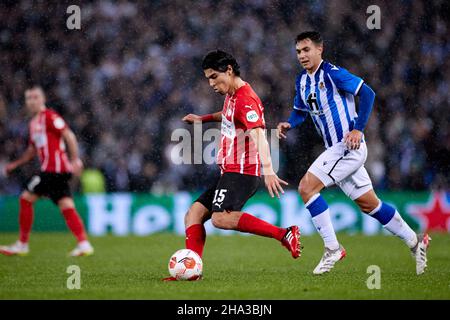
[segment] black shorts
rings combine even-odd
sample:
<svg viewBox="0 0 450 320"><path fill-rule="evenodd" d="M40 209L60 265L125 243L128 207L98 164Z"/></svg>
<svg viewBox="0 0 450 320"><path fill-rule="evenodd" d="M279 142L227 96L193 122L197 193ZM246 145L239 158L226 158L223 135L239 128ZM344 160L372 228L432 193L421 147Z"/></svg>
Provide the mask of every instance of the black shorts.
<svg viewBox="0 0 450 320"><path fill-rule="evenodd" d="M257 176L247 175L236 173L224 173L219 179L217 183L203 193L199 197L195 202L199 202L202 204L212 212L233 211L240 211L245 204L256 192L260 185L261 181L260 177Z"/></svg>
<svg viewBox="0 0 450 320"><path fill-rule="evenodd" d="M40 174L32 177L28 183L26 189L30 192L39 196L47 197L51 199L56 205L59 200L65 197L72 197L71 192L69 184L72 174L70 173L53 173L41 172Z"/></svg>

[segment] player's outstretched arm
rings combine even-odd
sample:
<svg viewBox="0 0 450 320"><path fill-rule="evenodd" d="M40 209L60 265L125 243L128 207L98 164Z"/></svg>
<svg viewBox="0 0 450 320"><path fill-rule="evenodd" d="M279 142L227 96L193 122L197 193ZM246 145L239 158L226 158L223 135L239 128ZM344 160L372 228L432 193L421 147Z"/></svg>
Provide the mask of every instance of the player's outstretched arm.
<svg viewBox="0 0 450 320"><path fill-rule="evenodd" d="M184 117L183 117L182 121L186 122L190 124L197 122L220 122L222 118L221 113L220 111L215 113L201 116L194 114L189 114Z"/></svg>
<svg viewBox="0 0 450 320"><path fill-rule="evenodd" d="M278 198L280 197L279 193L285 193L281 185L288 185L288 183L277 176L273 170L272 162L271 158L269 145L267 141L264 129L259 127L250 130L250 135L257 147L258 153L259 153L264 176L264 181L267 189L272 198L275 194Z"/></svg>
<svg viewBox="0 0 450 320"><path fill-rule="evenodd" d="M6 165L5 170L5 174L8 175L17 168L30 161L34 158L36 154L36 150L34 146L35 145L30 144L29 145L23 154L16 160Z"/></svg>
<svg viewBox="0 0 450 320"><path fill-rule="evenodd" d="M69 153L69 155L74 175L79 176L81 173L83 169L83 164L80 158L79 157L79 151L77 139L76 139L75 135L70 128L67 127L63 130L62 135L67 145Z"/></svg>

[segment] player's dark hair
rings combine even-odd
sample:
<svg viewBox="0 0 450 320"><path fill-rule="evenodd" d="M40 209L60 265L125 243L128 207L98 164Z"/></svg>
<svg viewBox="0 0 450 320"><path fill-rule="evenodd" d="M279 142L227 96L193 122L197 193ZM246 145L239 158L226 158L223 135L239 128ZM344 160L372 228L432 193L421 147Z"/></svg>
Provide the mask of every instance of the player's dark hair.
<svg viewBox="0 0 450 320"><path fill-rule="evenodd" d="M32 85L28 85L25 90L26 91L33 90L37 89L44 93L44 90L42 86L37 84L30 84Z"/></svg>
<svg viewBox="0 0 450 320"><path fill-rule="evenodd" d="M40 90L40 91L46 100L46 95L44 90L42 86L37 84L32 84L25 87L27 88L25 89L24 94L28 91L33 90Z"/></svg>
<svg viewBox="0 0 450 320"><path fill-rule="evenodd" d="M319 32L315 31L305 31L307 32L303 32L297 35L295 43L297 43L300 41L307 39L309 39L317 45L321 45L323 44L323 40L321 35Z"/></svg>
<svg viewBox="0 0 450 320"><path fill-rule="evenodd" d="M202 66L203 70L210 68L217 71L221 72L225 72L230 64L231 68L232 66L233 71L236 76L240 76L240 67L235 58L230 54L220 50L210 51L203 59Z"/></svg>

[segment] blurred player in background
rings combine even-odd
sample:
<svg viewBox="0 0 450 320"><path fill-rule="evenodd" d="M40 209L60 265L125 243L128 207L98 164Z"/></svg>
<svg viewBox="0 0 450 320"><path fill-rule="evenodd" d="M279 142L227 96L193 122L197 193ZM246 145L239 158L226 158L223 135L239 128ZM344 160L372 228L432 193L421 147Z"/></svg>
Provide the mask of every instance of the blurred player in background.
<svg viewBox="0 0 450 320"><path fill-rule="evenodd" d="M417 235L402 218L397 210L390 205L381 201L374 192L370 178L364 166L367 156L367 148L363 133L371 112L375 97L375 93L363 80L344 69L322 60L323 42L320 33L312 31L299 34L296 39L296 48L298 60L304 69L296 78L296 93L293 110L288 121L279 123L277 128L278 136L285 139L287 131L300 125L309 114L318 132L323 138L326 149L310 167L300 181L299 192L312 217L313 223L324 241L325 253L313 273L320 274L330 271L339 260L345 257L346 251L338 241L331 222L328 205L319 192L324 188L336 184L359 206L362 211L376 219L389 231L403 240L410 249L416 261L416 273L421 274L425 271L427 260L426 253L430 238L427 234ZM359 114L355 113L355 96L359 96Z"/></svg>
<svg viewBox="0 0 450 320"><path fill-rule="evenodd" d="M5 169L5 173L9 174L18 167L32 160L37 154L40 162L40 174L31 178L26 189L20 196L20 207L19 216L20 236L17 242L9 246L0 246L0 253L7 255L25 255L29 253L29 247L28 243L34 217L33 204L41 197L48 197L58 206L69 228L78 241L78 245L69 255L74 256L92 255L94 251L88 240L83 222L76 210L71 194L69 183L72 173L79 176L84 166L78 155L78 144L75 136L62 117L52 110L47 108L45 102L45 95L42 88L34 85L25 91L25 101L27 109L33 116L29 125L29 146L20 158L8 164ZM69 150L70 160L65 150L66 144Z"/></svg>
<svg viewBox="0 0 450 320"><path fill-rule="evenodd" d="M241 211L247 200L253 196L260 185L262 168L266 187L272 197L284 192L281 184L288 184L279 178L273 170L269 147L265 134L264 109L260 100L249 84L243 81L240 76L240 67L233 56L223 51L217 50L206 55L202 65L205 75L214 91L222 95L226 95L222 111L211 114L201 116L190 114L184 117L183 121L190 123L199 122L221 122L221 141L220 148L217 153L217 162L221 170L221 175L216 183L207 190L194 202L185 216L186 238L186 248L194 251L202 256L206 235L204 224L207 220L212 219L212 223L216 228L236 230L276 239L289 250L294 258L298 258L300 254L300 232L297 226L281 228L268 223L252 215ZM172 277L165 280L173 280Z"/></svg>

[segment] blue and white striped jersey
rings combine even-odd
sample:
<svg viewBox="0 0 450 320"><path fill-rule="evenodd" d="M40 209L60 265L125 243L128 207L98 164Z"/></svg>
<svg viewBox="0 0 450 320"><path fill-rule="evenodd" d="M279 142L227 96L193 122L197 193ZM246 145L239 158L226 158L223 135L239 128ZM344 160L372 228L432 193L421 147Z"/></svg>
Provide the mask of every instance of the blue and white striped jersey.
<svg viewBox="0 0 450 320"><path fill-rule="evenodd" d="M353 129L357 116L355 105L355 97L358 93L364 82L362 79L352 74L344 68L338 67L323 60L317 70L312 75L305 70L298 75L296 79L296 93L294 101L294 109L304 111L309 113L315 125L317 130L322 137L327 148L343 140L344 135Z"/></svg>

